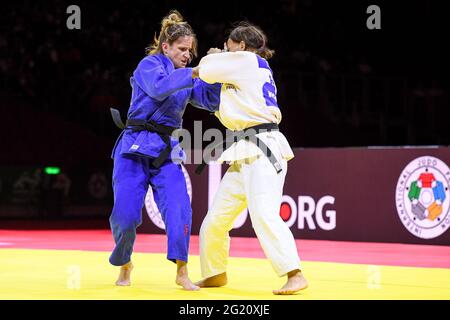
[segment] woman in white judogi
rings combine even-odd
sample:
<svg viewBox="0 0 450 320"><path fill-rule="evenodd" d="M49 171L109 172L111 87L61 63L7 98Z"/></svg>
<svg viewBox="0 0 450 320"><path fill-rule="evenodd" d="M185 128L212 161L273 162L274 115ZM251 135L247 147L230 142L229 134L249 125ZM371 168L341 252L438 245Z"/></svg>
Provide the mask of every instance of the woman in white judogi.
<svg viewBox="0 0 450 320"><path fill-rule="evenodd" d="M202 224L200 232L200 254L202 275L204 279L196 283L202 287L224 286L227 282L226 270L230 239L229 234L235 220L245 207L248 207L253 227L266 256L270 261L278 276L287 276L287 282L281 289L272 291L276 294L291 294L307 287L308 283L301 273L300 261L292 233L279 214L285 177L287 170L287 163L294 155L284 135L277 131L263 132L256 135L271 151L277 163L272 163L267 155L253 141L241 140L231 145L219 158L218 162L230 162L230 166L222 180L211 207ZM246 23L242 23L231 32L223 53L220 49L213 49L199 62L199 77L207 83L222 83L220 108L215 114L226 128L234 131L246 129L263 124L278 124L281 120L281 113L276 100L276 88L271 70L265 58L270 58L274 52L266 47L266 35L257 27Z"/></svg>

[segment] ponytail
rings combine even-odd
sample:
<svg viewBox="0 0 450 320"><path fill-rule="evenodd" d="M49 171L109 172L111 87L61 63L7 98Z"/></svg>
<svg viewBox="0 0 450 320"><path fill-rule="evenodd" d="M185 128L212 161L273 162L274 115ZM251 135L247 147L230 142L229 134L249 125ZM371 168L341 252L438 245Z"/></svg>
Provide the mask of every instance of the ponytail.
<svg viewBox="0 0 450 320"><path fill-rule="evenodd" d="M169 14L162 19L161 24L161 28L158 38L155 33L153 42L150 46L146 48L146 54L151 55L159 53L162 53L162 43L166 42L170 44L170 45L179 38L185 36L189 36L193 37L193 47L191 51L191 55L190 60L197 56L197 41L196 36L191 26L185 21L180 13L176 10L172 10Z"/></svg>

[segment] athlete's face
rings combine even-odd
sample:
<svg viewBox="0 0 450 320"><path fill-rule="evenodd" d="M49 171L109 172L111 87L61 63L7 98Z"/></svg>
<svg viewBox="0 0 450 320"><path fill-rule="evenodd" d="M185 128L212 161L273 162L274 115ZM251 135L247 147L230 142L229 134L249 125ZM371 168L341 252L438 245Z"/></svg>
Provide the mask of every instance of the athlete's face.
<svg viewBox="0 0 450 320"><path fill-rule="evenodd" d="M166 42L162 44L163 53L171 60L176 68L182 68L186 67L186 66L189 61L192 48L193 44L193 36L182 36L172 43L171 45Z"/></svg>
<svg viewBox="0 0 450 320"><path fill-rule="evenodd" d="M239 51L245 51L245 45L244 41L238 42L235 41L229 38L225 44L224 49L224 51L234 52Z"/></svg>

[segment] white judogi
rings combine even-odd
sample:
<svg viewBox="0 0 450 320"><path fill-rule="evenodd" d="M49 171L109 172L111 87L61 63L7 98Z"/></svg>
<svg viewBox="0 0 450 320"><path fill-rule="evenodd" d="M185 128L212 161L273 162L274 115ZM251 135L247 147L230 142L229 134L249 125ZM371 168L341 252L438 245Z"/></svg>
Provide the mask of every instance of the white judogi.
<svg viewBox="0 0 450 320"><path fill-rule="evenodd" d="M202 276L206 278L225 272L229 253L230 232L234 221L246 206L248 207L253 227L267 258L269 259L276 273L281 277L290 271L301 268L293 234L279 215L284 182L287 170L287 161L294 156L289 144L283 134L278 131L261 133L257 135L271 150L281 165L283 170L278 174L273 166L260 148L250 141L242 140L230 146L219 158L219 162L230 161L231 165L224 176L210 208L202 224L200 232L200 252ZM199 78L209 83L222 83L220 108L215 114L226 128L232 130L241 130L263 123L280 123L281 113L276 102L276 87L267 61L253 53L244 51L211 54L205 57L200 62Z"/></svg>

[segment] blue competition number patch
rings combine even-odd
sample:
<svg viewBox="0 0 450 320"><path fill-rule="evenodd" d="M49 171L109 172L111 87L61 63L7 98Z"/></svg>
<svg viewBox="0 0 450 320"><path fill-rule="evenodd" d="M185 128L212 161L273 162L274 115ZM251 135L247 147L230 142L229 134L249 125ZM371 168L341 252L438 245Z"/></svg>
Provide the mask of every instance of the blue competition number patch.
<svg viewBox="0 0 450 320"><path fill-rule="evenodd" d="M269 82L267 82L263 85L262 92L265 99L267 107L268 106L273 106L278 107L276 95L277 91L275 83L273 79L273 74L266 60L258 56L257 55L258 60L258 64L259 68L263 68L269 70L270 72L269 78Z"/></svg>

